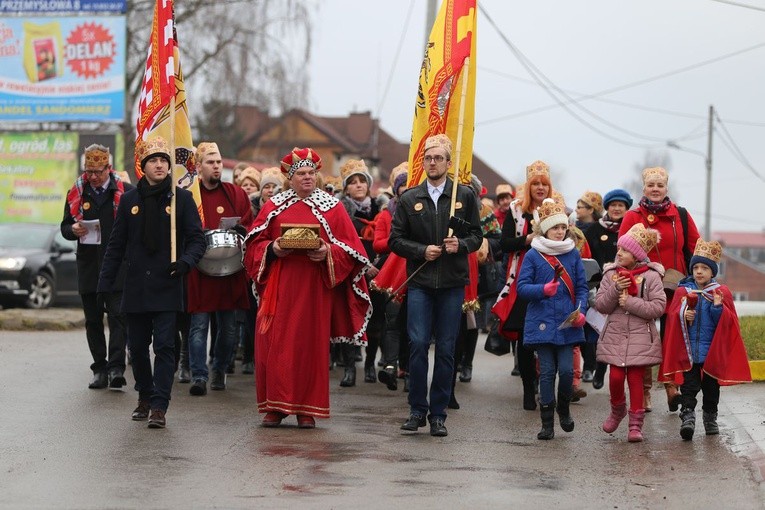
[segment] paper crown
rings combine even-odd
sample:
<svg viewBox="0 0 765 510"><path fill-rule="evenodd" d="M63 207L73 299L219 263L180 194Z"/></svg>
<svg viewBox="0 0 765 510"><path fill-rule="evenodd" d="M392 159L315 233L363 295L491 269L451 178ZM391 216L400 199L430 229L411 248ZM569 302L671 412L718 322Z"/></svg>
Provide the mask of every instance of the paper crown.
<svg viewBox="0 0 765 510"><path fill-rule="evenodd" d="M650 167L644 169L642 175L643 182L644 184L651 181L660 181L666 184L668 181L668 173L664 168L660 167Z"/></svg>
<svg viewBox="0 0 765 510"><path fill-rule="evenodd" d="M659 231L652 229L646 229L642 223L636 223L627 232L618 239L617 245L623 248L633 254L637 260L642 261L649 259L648 255L656 246L660 239Z"/></svg>
<svg viewBox="0 0 765 510"><path fill-rule="evenodd" d="M498 198L502 195L509 195L513 196L513 189L511 185L507 184L500 184L496 186L495 192L495 196Z"/></svg>
<svg viewBox="0 0 765 510"><path fill-rule="evenodd" d="M324 186L327 191L329 187L333 192L340 190L342 185L342 180L340 176L326 176L324 180Z"/></svg>
<svg viewBox="0 0 765 510"><path fill-rule="evenodd" d="M372 187L373 179L364 161L355 159L349 159L340 167L340 173L342 180L342 186L344 190L350 178L355 175L360 175L364 177L367 182L368 188Z"/></svg>
<svg viewBox="0 0 765 510"><path fill-rule="evenodd" d="M164 157L169 163L171 161L170 150L169 146L166 140L159 135L148 140L143 140L138 143L136 149L137 156L142 168L147 160L153 156L159 155Z"/></svg>
<svg viewBox="0 0 765 510"><path fill-rule="evenodd" d="M407 161L404 161L392 169L389 176L389 182L391 186L393 186L396 178L399 174L404 173L408 173L409 166Z"/></svg>
<svg viewBox="0 0 765 510"><path fill-rule="evenodd" d="M549 179L549 165L542 161L538 160L526 167L526 173L527 181L531 181L534 177L543 176Z"/></svg>
<svg viewBox="0 0 765 510"><path fill-rule="evenodd" d="M587 191L578 199L583 202L590 207L597 213L600 214L603 210L603 201L602 197L599 193L592 191Z"/></svg>
<svg viewBox="0 0 765 510"><path fill-rule="evenodd" d="M281 160L281 171L286 174L291 178L295 171L299 168L308 166L316 170L321 169L321 157L312 148L298 148L296 147Z"/></svg>
<svg viewBox="0 0 765 510"><path fill-rule="evenodd" d="M248 166L239 173L238 179L238 183L241 187L242 182L246 179L251 179L259 188L261 179L261 173L255 168L251 166Z"/></svg>
<svg viewBox="0 0 765 510"><path fill-rule="evenodd" d="M448 136L444 134L439 134L432 136L428 137L425 142L424 151L425 152L433 148L440 148L444 149L449 157L451 156L452 152L452 143Z"/></svg>
<svg viewBox="0 0 765 510"><path fill-rule="evenodd" d="M84 149L84 166L90 168L101 168L109 164L110 158L109 148L94 144Z"/></svg>
<svg viewBox="0 0 765 510"><path fill-rule="evenodd" d="M696 256L701 256L711 260L717 263L721 262L722 252L722 247L720 243L716 241L711 241L707 242L702 239L698 239L693 255Z"/></svg>
<svg viewBox="0 0 765 510"><path fill-rule="evenodd" d="M544 200L541 206L536 210L534 214L537 225L543 234L555 225L562 224L568 225L568 218L565 212L565 204L549 198Z"/></svg>
<svg viewBox="0 0 765 510"><path fill-rule="evenodd" d="M220 154L220 152L217 143L213 142L200 142L197 146L196 157L197 161L201 162L206 155L213 154Z"/></svg>
<svg viewBox="0 0 765 510"><path fill-rule="evenodd" d="M263 169L261 173L260 186L262 188L269 184L272 184L280 188L284 186L284 177L279 167L268 167L270 168Z"/></svg>

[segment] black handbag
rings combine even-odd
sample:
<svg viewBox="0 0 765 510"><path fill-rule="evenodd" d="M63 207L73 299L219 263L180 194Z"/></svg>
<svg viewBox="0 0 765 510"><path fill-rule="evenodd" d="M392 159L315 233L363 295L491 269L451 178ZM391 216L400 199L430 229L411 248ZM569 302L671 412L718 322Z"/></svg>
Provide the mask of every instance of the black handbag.
<svg viewBox="0 0 765 510"><path fill-rule="evenodd" d="M488 352L497 356L501 356L511 352L511 346L510 341L501 335L498 331L498 320L494 320L490 328L485 342L484 349Z"/></svg>

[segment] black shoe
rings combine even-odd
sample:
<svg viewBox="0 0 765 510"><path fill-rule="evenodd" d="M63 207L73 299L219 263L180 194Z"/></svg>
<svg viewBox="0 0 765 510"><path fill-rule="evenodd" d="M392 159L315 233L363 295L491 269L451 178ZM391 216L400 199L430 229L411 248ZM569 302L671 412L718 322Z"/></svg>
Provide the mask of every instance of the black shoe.
<svg viewBox="0 0 765 510"><path fill-rule="evenodd" d="M592 382L594 378L594 373L590 370L584 370L584 371L581 378L582 382Z"/></svg>
<svg viewBox="0 0 765 510"><path fill-rule="evenodd" d="M682 439L687 441L692 440L695 430L695 410L687 408L683 408L680 413L681 424L680 433Z"/></svg>
<svg viewBox="0 0 765 510"><path fill-rule="evenodd" d="M439 418L435 418L431 420L430 427L430 435L437 437L444 437L448 435L448 432L444 424L443 419Z"/></svg>
<svg viewBox="0 0 765 510"><path fill-rule="evenodd" d="M123 374L123 371L118 369L114 369L109 372L108 377L108 385L110 389L120 389L127 384L126 380Z"/></svg>
<svg viewBox="0 0 765 510"><path fill-rule="evenodd" d="M385 360L381 358L382 359L378 360L377 365L379 367L385 367Z"/></svg>
<svg viewBox="0 0 765 510"><path fill-rule="evenodd" d="M513 368L511 372L511 376L520 376L520 371L517 366Z"/></svg>
<svg viewBox="0 0 765 510"><path fill-rule="evenodd" d="M165 411L160 409L152 409L151 412L148 423L148 428L165 428L166 424Z"/></svg>
<svg viewBox="0 0 765 510"><path fill-rule="evenodd" d="M604 384L604 377L598 377L599 374L596 373L593 378L592 383L593 389L599 389L603 388Z"/></svg>
<svg viewBox="0 0 765 510"><path fill-rule="evenodd" d="M356 382L356 370L355 366L350 368L346 367L344 370L344 375L340 383L340 387L350 387L355 386Z"/></svg>
<svg viewBox="0 0 765 510"><path fill-rule="evenodd" d="M189 390L190 394L196 396L202 396L207 394L206 380L198 379L194 381Z"/></svg>
<svg viewBox="0 0 765 510"><path fill-rule="evenodd" d="M376 383L377 381L375 370L374 366L368 366L370 367L365 367L365 374L364 381L367 383Z"/></svg>
<svg viewBox="0 0 765 510"><path fill-rule="evenodd" d="M246 362L242 364L241 373L244 374L254 374L254 363L252 362Z"/></svg>
<svg viewBox="0 0 765 510"><path fill-rule="evenodd" d="M410 414L410 415L406 422L401 426L401 430L410 431L417 431L419 427L424 427L427 422L425 417L414 414Z"/></svg>
<svg viewBox="0 0 765 510"><path fill-rule="evenodd" d="M453 393L450 397L449 404L448 402L447 407L450 409L460 409L460 406Z"/></svg>
<svg viewBox="0 0 765 510"><path fill-rule="evenodd" d="M467 365L463 365L459 378L460 382L470 382L472 379L472 366Z"/></svg>
<svg viewBox="0 0 765 510"><path fill-rule="evenodd" d="M226 375L219 371L213 370L210 382L210 386L211 390L217 391L226 390Z"/></svg>
<svg viewBox="0 0 765 510"><path fill-rule="evenodd" d="M106 372L96 372L88 386L90 390L91 389L102 389L108 387L108 378Z"/></svg>
<svg viewBox="0 0 765 510"><path fill-rule="evenodd" d="M191 381L191 373L189 369L189 368L181 366L179 370L179 375L178 377L179 383L190 383Z"/></svg>
<svg viewBox="0 0 765 510"><path fill-rule="evenodd" d="M388 365L384 370L380 370L377 375L378 379L381 383L386 384L387 388L392 391L397 390L397 382L396 371L394 366Z"/></svg>
<svg viewBox="0 0 765 510"><path fill-rule="evenodd" d="M235 361L232 360L230 364L226 367L225 373L228 374L235 374Z"/></svg>
<svg viewBox="0 0 765 510"><path fill-rule="evenodd" d="M150 410L150 402L147 400L139 400L136 409L132 413L131 420L138 421L144 421L148 418Z"/></svg>

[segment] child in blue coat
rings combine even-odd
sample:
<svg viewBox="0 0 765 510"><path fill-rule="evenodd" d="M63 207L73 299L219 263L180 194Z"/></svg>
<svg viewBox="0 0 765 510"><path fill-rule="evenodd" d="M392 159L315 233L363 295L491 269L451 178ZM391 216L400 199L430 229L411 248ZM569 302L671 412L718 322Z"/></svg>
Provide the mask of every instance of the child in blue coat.
<svg viewBox="0 0 765 510"><path fill-rule="evenodd" d="M557 408L561 427L566 432L572 432L575 424L570 414L569 404L571 400L573 376L573 347L585 339L582 328L585 322L588 289L582 261L574 241L568 234L568 219L563 205L547 198L535 213L535 229L540 235L534 238L523 262L517 282L518 296L529 302L524 325L524 344L536 350L540 365L540 404L542 428L537 437L540 441L554 438L554 413L556 409L555 386L556 372L558 376Z"/></svg>

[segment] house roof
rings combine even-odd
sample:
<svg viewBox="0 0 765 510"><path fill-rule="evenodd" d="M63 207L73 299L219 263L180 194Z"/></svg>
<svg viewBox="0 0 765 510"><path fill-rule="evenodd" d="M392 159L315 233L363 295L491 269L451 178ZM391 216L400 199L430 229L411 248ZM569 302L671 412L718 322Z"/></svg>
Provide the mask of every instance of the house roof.
<svg viewBox="0 0 765 510"><path fill-rule="evenodd" d="M753 248L765 248L765 232L738 232L724 231L722 232L714 232L712 235L713 239L719 241L724 245L730 247Z"/></svg>

